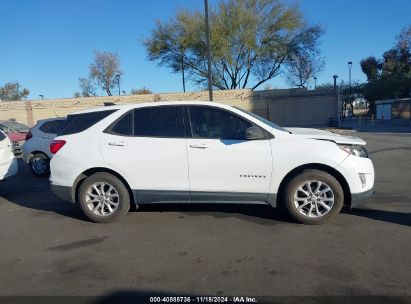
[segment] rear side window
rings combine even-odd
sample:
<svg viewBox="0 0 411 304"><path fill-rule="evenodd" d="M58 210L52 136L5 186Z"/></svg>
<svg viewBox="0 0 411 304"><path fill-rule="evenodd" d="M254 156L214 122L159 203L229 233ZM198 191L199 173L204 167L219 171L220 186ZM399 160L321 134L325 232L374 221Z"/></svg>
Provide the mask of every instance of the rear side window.
<svg viewBox="0 0 411 304"><path fill-rule="evenodd" d="M183 120L182 107L180 106L156 106L154 107L140 108L134 110L134 136L151 137L166 137L183 138L185 137Z"/></svg>
<svg viewBox="0 0 411 304"><path fill-rule="evenodd" d="M4 133L2 132L0 132L0 141L3 141L6 137Z"/></svg>
<svg viewBox="0 0 411 304"><path fill-rule="evenodd" d="M128 136L132 136L133 134L133 129L132 131L133 123L133 112L131 111L127 113L114 123L114 125L110 128L109 133L120 135Z"/></svg>
<svg viewBox="0 0 411 304"><path fill-rule="evenodd" d="M58 135L66 135L78 133L84 131L108 116L117 110L107 110L105 111L101 111L70 115L67 118L66 122L63 126L58 133Z"/></svg>
<svg viewBox="0 0 411 304"><path fill-rule="evenodd" d="M57 134L60 130L61 129L65 122L65 120L54 120L50 126L48 132L52 134Z"/></svg>
<svg viewBox="0 0 411 304"><path fill-rule="evenodd" d="M52 125L52 121L48 121L44 123L39 127L40 128L38 129L44 133L49 133L50 126Z"/></svg>

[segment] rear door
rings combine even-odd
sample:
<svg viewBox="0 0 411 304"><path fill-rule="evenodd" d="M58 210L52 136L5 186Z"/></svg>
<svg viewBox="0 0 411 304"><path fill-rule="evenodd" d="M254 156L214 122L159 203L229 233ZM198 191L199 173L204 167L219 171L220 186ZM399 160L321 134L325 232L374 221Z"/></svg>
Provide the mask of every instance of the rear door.
<svg viewBox="0 0 411 304"><path fill-rule="evenodd" d="M147 203L152 202L189 200L188 166L185 135L182 112L182 106L171 106L159 106L136 108L124 114L103 133L101 141L101 149L105 161L118 170L118 172L124 174L134 193L138 203Z"/></svg>
<svg viewBox="0 0 411 304"><path fill-rule="evenodd" d="M268 133L266 139L256 140L246 140L245 135L246 128L256 125L228 110L215 107L194 105L188 107L192 133L192 138L187 138L187 147L189 162L190 194L193 201L212 200L220 201L229 200L262 201L267 199L272 169L272 161L271 150Z"/></svg>

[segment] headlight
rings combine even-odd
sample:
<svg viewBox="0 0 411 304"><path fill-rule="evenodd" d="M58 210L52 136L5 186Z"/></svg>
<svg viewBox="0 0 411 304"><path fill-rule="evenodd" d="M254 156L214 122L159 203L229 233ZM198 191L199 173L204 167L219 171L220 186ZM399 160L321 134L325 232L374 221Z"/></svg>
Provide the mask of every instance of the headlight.
<svg viewBox="0 0 411 304"><path fill-rule="evenodd" d="M366 149L362 146L357 146L343 145L339 145L339 148L343 150L349 154L351 154L355 156L366 158L368 158L368 153Z"/></svg>

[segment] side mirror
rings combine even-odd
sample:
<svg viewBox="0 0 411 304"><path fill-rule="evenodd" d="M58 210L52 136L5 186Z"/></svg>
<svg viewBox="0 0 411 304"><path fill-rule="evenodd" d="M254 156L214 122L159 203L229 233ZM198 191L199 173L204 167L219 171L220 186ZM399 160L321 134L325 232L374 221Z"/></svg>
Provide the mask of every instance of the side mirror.
<svg viewBox="0 0 411 304"><path fill-rule="evenodd" d="M252 140L265 139L267 136L263 129L262 129L258 127L254 126L246 129L245 134L245 138L248 140Z"/></svg>

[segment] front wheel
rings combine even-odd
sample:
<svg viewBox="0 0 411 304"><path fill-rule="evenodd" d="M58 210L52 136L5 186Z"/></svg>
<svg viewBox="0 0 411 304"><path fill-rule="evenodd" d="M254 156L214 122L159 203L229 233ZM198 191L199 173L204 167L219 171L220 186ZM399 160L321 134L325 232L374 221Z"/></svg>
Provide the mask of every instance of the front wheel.
<svg viewBox="0 0 411 304"><path fill-rule="evenodd" d="M301 223L308 224L320 224L336 216L341 210L343 205L344 197L343 189L337 179L331 175L323 171L311 169L304 171L292 179L285 188L285 205L286 209L293 219Z"/></svg>
<svg viewBox="0 0 411 304"><path fill-rule="evenodd" d="M130 198L129 193L122 181L112 174L102 172L100 173L96 173L90 176L81 184L79 192L79 200L80 206L85 215L93 222L102 223L112 222L121 218L130 210Z"/></svg>

